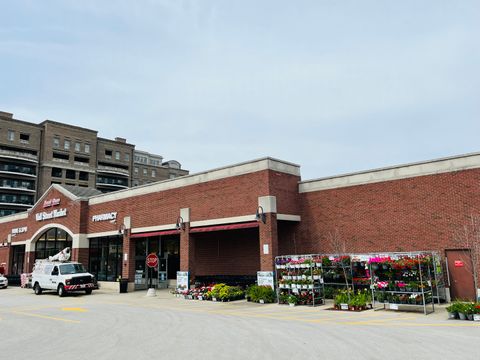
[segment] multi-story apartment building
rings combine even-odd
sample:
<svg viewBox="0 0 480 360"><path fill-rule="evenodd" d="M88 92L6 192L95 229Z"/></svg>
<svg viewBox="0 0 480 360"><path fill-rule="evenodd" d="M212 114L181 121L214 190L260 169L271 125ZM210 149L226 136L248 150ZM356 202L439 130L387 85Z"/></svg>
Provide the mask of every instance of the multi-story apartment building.
<svg viewBox="0 0 480 360"><path fill-rule="evenodd" d="M135 150L134 153L134 160L133 169L132 186L144 185L165 179L170 179L189 174L188 171L181 169L181 166L179 162L174 160L163 162L163 158L158 155L151 154L147 152Z"/></svg>
<svg viewBox="0 0 480 360"><path fill-rule="evenodd" d="M52 184L62 184L80 187L96 188L104 193L143 184L172 178L188 174L176 160L164 162L161 156L135 150L135 145L127 143L126 139L118 137L113 140L98 137L98 131L49 120L37 124L15 119L11 113L0 112L0 216L7 215L27 210Z"/></svg>

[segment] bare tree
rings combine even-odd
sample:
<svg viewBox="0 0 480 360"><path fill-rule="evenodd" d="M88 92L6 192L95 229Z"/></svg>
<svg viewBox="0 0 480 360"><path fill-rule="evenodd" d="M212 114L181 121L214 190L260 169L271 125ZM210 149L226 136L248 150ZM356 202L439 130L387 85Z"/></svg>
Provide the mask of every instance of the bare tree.
<svg viewBox="0 0 480 360"><path fill-rule="evenodd" d="M471 263L465 264L465 268L473 275L475 287L476 292L478 288L478 270L480 266L480 216L476 215L470 215L469 221L460 229L454 234L454 239L458 246L464 249L470 253Z"/></svg>
<svg viewBox="0 0 480 360"><path fill-rule="evenodd" d="M346 255L347 249L347 244L345 239L342 239L340 232L337 227L333 232L327 232L327 239L329 243L331 250L332 248L333 253L341 257L341 256ZM344 276L346 288L348 290L350 290L350 285L348 280L347 271L347 267L344 262L340 258L339 262L341 266Z"/></svg>

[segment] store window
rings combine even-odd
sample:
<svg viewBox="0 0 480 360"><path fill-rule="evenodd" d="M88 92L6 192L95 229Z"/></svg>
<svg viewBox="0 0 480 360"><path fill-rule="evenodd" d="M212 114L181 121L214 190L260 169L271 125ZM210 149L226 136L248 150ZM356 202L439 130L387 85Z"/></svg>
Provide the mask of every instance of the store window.
<svg viewBox="0 0 480 360"><path fill-rule="evenodd" d="M102 281L116 281L121 274L123 243L123 238L116 236L114 237L103 237L90 239L89 258L89 272L96 276L97 280Z"/></svg>
<svg viewBox="0 0 480 360"><path fill-rule="evenodd" d="M51 228L43 233L35 243L35 259L45 259L56 254L67 247L72 247L72 238L67 232L62 229L58 228Z"/></svg>

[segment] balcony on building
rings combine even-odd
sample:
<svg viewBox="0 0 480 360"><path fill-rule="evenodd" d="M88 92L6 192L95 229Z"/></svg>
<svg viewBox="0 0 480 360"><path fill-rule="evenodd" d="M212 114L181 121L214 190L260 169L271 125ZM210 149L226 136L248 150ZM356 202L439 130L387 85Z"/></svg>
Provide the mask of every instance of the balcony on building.
<svg viewBox="0 0 480 360"><path fill-rule="evenodd" d="M97 189L103 192L109 192L127 188L129 187L129 182L128 178L124 177L120 177L111 175L97 175L97 179L96 184Z"/></svg>
<svg viewBox="0 0 480 360"><path fill-rule="evenodd" d="M34 195L21 194L17 194L13 193L13 194L1 191L0 194L0 206L4 207L17 208L22 208L27 209L33 206L34 202Z"/></svg>
<svg viewBox="0 0 480 360"><path fill-rule="evenodd" d="M5 159L10 161L21 162L38 163L38 156L36 151L24 149L14 148L7 146L2 145L0 148L0 158Z"/></svg>
<svg viewBox="0 0 480 360"><path fill-rule="evenodd" d="M4 176L27 177L32 178L36 178L36 166L13 163L0 160L0 175Z"/></svg>

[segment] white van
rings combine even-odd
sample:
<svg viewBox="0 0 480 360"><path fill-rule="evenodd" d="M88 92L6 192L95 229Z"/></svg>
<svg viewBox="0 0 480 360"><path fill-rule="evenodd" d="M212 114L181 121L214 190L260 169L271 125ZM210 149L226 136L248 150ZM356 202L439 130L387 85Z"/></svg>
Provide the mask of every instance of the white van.
<svg viewBox="0 0 480 360"><path fill-rule="evenodd" d="M32 281L33 289L36 295L40 295L43 290L53 290L57 292L59 296L63 297L66 293L78 291L85 291L86 294L91 294L96 287L94 276L86 271L81 263L75 262L64 262L44 260L38 260L35 265L32 275Z"/></svg>

